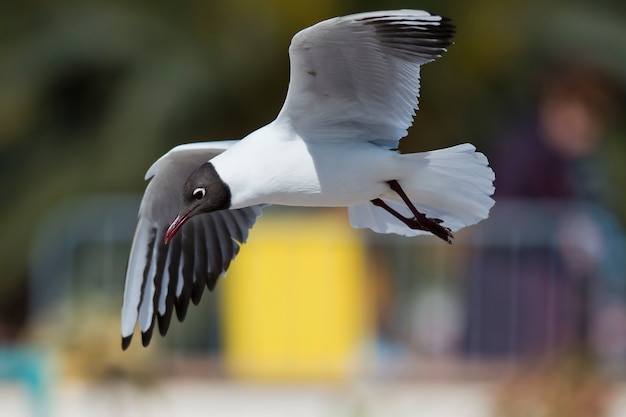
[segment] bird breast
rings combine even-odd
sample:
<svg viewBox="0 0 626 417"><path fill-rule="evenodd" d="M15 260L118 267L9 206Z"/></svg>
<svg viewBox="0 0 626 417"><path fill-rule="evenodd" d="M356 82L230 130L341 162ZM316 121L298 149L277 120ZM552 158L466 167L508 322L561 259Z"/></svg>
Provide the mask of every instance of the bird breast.
<svg viewBox="0 0 626 417"><path fill-rule="evenodd" d="M320 206L333 207L354 205L376 198L387 192L386 180L393 179L393 167L392 160L395 153L366 142L307 142L295 135L288 137L277 135L252 134L211 161L221 178L231 188L231 208L239 208L257 204L274 204L294 206ZM254 133L263 133L261 130Z"/></svg>

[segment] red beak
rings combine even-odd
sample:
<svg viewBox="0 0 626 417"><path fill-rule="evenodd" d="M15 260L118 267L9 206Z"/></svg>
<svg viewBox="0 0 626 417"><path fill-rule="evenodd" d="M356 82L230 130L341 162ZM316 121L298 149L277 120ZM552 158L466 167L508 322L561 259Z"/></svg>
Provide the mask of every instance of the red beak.
<svg viewBox="0 0 626 417"><path fill-rule="evenodd" d="M183 216L179 215L174 219L168 228L165 235L164 242L166 245L173 239L176 234L191 216L191 211Z"/></svg>

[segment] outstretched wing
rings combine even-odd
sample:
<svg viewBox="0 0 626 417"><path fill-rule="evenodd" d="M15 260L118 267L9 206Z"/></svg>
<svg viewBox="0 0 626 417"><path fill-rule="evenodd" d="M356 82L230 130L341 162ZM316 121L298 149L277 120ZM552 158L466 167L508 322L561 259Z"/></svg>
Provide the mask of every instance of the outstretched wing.
<svg viewBox="0 0 626 417"><path fill-rule="evenodd" d="M168 244L164 244L165 231L178 212L180 195L184 182L190 173L200 165L228 148L235 141L223 141L182 145L174 148L156 162L148 171L146 179L153 177L147 187L141 203L138 222L131 248L126 277L122 311L122 346L125 350L131 342L136 323L139 322L143 346L149 345L156 320L161 335L166 334L174 309L180 322L184 319L190 300L198 305L205 287L212 291L219 277L225 273L231 261L237 255L240 245L246 241L248 232L260 214L262 205L233 210L225 210L196 216L188 221Z"/></svg>
<svg viewBox="0 0 626 417"><path fill-rule="evenodd" d="M418 10L398 10L355 14L326 20L301 31L294 36L289 50L291 63L291 80L285 103L277 120L288 123L306 140L367 140L389 148L397 147L399 139L406 135L418 107L420 66L439 57L451 43L455 30L447 19Z"/></svg>

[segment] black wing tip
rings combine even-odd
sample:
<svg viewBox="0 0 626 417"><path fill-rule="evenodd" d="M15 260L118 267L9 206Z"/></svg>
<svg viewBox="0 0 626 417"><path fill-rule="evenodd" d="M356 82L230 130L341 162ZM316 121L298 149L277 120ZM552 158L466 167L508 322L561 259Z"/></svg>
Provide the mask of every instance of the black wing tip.
<svg viewBox="0 0 626 417"><path fill-rule="evenodd" d="M199 274L196 274L197 279L192 289L191 294L191 300L193 304L197 306L200 302L204 293L205 283L208 282L208 276L200 278Z"/></svg>
<svg viewBox="0 0 626 417"><path fill-rule="evenodd" d="M452 19L444 16L440 16L439 25L439 27L447 29L456 32L456 26L452 23Z"/></svg>
<svg viewBox="0 0 626 417"><path fill-rule="evenodd" d="M161 336L165 336L166 335L170 325L171 321L171 311L170 314L168 314L163 316L159 315L158 318L158 329Z"/></svg>
<svg viewBox="0 0 626 417"><path fill-rule="evenodd" d="M452 43L452 39L456 32L456 28L447 17L433 15L429 17L438 17L438 19L423 18L400 14L398 15L389 15L371 16L361 19L364 24L373 26L382 41L402 56L416 56L429 61L440 57Z"/></svg>
<svg viewBox="0 0 626 417"><path fill-rule="evenodd" d="M181 297L174 303L176 315L179 322L183 322L186 316L188 310L190 298L188 297Z"/></svg>
<svg viewBox="0 0 626 417"><path fill-rule="evenodd" d="M219 277L217 274L215 277L211 277L206 283L207 289L211 292L213 292L217 284Z"/></svg>
<svg viewBox="0 0 626 417"><path fill-rule="evenodd" d="M150 331L142 332L142 345L143 347L147 347L150 343L152 336L152 329L148 330ZM126 351L129 347L132 341L133 336L131 334L130 336L122 337L121 343L121 347L123 351Z"/></svg>
<svg viewBox="0 0 626 417"><path fill-rule="evenodd" d="M141 341L143 347L148 347L151 341L153 333L154 327L154 320L149 329L141 333ZM122 336L121 343L121 347L124 352L129 348L133 338L133 334L127 336ZM169 326L169 320L165 320L164 324L160 319L158 327L160 333L163 337L165 335ZM159 315L159 320L161 317Z"/></svg>
<svg viewBox="0 0 626 417"><path fill-rule="evenodd" d="M202 298L204 290L204 284L201 289L194 289L194 291L192 291L191 299L192 303L196 306L199 305L200 302Z"/></svg>
<svg viewBox="0 0 626 417"><path fill-rule="evenodd" d="M142 345L143 347L147 347L150 343L152 336L153 331L153 327L152 325L149 329L144 332L142 332Z"/></svg>
<svg viewBox="0 0 626 417"><path fill-rule="evenodd" d="M396 11L390 11L387 13L383 12L379 14L370 15L356 19L356 21L367 22L377 22L381 21L394 22L396 23L409 21L414 22L425 23L423 24L451 25L451 18L431 13L427 11L421 11L427 13L427 15L423 15L404 12L401 10ZM436 19L429 19L434 18Z"/></svg>
<svg viewBox="0 0 626 417"><path fill-rule="evenodd" d="M121 342L121 346L123 351L126 351L130 345L132 340L133 335L132 334L128 336L123 336Z"/></svg>
<svg viewBox="0 0 626 417"><path fill-rule="evenodd" d="M412 28L419 28L423 30L435 31L442 33L456 33L456 26L452 23L452 19L448 17L432 14L429 13L428 17L440 18L435 20L436 19L420 18L423 16L416 16L405 14L396 14L370 16L364 17L357 20L366 24L370 24L376 26L381 26L401 28L407 29ZM410 25L398 25L401 24L406 24L407 23L413 23Z"/></svg>

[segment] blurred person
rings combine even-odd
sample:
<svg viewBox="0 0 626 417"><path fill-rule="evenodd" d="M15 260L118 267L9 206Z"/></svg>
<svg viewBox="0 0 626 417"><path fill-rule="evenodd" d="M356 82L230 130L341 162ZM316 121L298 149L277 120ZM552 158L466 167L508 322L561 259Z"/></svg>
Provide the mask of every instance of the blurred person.
<svg viewBox="0 0 626 417"><path fill-rule="evenodd" d="M538 100L534 115L499 141L492 163L498 174L496 197L534 198L587 199L598 201L602 199L606 182L593 157L602 139L610 117L615 112L614 88L608 78L600 71L580 66L563 64L549 70L540 82Z"/></svg>
<svg viewBox="0 0 626 417"><path fill-rule="evenodd" d="M602 276L610 253L608 234L616 232L605 226L606 221L594 217L578 203L589 202L601 205L608 196L608 183L595 156L611 117L616 112L615 90L610 79L603 72L586 66L565 64L549 68L539 84L537 103L531 118L515 128L495 143L499 145L492 156L492 165L497 173L494 216L485 229L487 240L510 232L508 240L479 254L480 261L468 280L468 320L463 350L474 356L537 357L588 346L590 310L598 294L611 294L619 283ZM526 201L526 210L511 210L512 205L503 204L509 199ZM623 304L622 296L618 296L616 302ZM599 295L604 301L611 297Z"/></svg>

